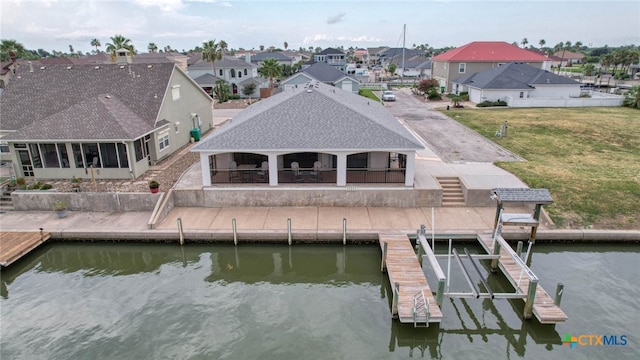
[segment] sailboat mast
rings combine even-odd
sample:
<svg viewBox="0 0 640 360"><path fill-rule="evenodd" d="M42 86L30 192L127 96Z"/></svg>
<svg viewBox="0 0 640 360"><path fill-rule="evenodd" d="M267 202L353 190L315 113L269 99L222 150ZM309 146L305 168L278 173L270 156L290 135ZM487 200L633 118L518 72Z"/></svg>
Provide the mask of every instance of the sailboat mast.
<svg viewBox="0 0 640 360"><path fill-rule="evenodd" d="M403 36L402 55L402 60L401 79L401 87L403 83L404 72L405 68L405 50L406 30L406 24L404 24L403 27Z"/></svg>

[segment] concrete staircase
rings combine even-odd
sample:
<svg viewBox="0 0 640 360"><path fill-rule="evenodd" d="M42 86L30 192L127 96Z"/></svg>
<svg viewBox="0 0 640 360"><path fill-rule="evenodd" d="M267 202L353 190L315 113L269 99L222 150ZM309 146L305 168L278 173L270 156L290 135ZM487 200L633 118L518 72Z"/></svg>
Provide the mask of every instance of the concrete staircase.
<svg viewBox="0 0 640 360"><path fill-rule="evenodd" d="M464 195L462 191L460 180L458 177L436 177L436 179L443 190L442 205L444 207L456 207L465 206L465 202Z"/></svg>

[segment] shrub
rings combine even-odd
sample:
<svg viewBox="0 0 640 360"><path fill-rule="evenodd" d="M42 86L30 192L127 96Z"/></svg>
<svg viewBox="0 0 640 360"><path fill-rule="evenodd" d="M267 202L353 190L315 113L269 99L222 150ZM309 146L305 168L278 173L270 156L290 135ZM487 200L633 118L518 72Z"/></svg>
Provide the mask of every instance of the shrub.
<svg viewBox="0 0 640 360"><path fill-rule="evenodd" d="M428 91L427 96L427 98L430 100L441 100L442 98L441 94L439 92L436 88L432 88Z"/></svg>
<svg viewBox="0 0 640 360"><path fill-rule="evenodd" d="M55 211L62 211L67 209L67 202L63 201L56 201L52 203L52 210Z"/></svg>
<svg viewBox="0 0 640 360"><path fill-rule="evenodd" d="M18 186L22 186L26 184L26 182L25 178L21 177L16 179L16 183Z"/></svg>
<svg viewBox="0 0 640 360"><path fill-rule="evenodd" d="M40 190L48 190L50 189L54 187L50 184L43 184L40 188Z"/></svg>
<svg viewBox="0 0 640 360"><path fill-rule="evenodd" d="M150 181L149 182L149 187L150 189L159 188L159 184L156 180L152 180Z"/></svg>
<svg viewBox="0 0 640 360"><path fill-rule="evenodd" d="M40 189L43 184L40 182L36 182L26 187L27 190L36 190Z"/></svg>

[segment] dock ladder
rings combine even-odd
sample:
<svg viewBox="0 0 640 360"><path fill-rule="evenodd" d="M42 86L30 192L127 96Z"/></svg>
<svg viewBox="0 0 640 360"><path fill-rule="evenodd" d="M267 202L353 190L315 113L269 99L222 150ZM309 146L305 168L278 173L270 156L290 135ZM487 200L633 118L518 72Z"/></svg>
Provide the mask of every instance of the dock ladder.
<svg viewBox="0 0 640 360"><path fill-rule="evenodd" d="M414 327L429 327L429 319L430 315L429 308L429 300L425 297L423 289L413 296L413 313ZM421 324L424 319L424 325Z"/></svg>

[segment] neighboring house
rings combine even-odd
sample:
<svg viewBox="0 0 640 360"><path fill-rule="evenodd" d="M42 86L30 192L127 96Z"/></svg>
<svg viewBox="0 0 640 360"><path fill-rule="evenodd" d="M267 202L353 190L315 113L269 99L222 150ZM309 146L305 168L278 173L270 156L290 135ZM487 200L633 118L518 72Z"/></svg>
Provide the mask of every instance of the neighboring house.
<svg viewBox="0 0 640 360"><path fill-rule="evenodd" d="M509 43L498 41L476 41L448 51L431 58L432 64L431 77L439 81L441 87L445 87L445 91L452 91L452 81L468 75L498 67L510 62L522 62L527 63L535 67L546 70L550 69L548 61L546 57L518 47Z"/></svg>
<svg viewBox="0 0 640 360"><path fill-rule="evenodd" d="M313 61L316 62L323 62L331 66L344 73L346 72L347 58L346 54L342 51L337 49L331 48L327 48L320 52L321 53L314 54Z"/></svg>
<svg viewBox="0 0 640 360"><path fill-rule="evenodd" d="M321 82L341 89L350 92L358 94L360 82L355 77L348 75L325 63L321 62L317 62L301 71L295 74L281 82L280 87L286 90L299 87L313 80Z"/></svg>
<svg viewBox="0 0 640 360"><path fill-rule="evenodd" d="M403 63L401 58L394 58L391 63L395 64L397 68L396 74L405 78L426 79L431 78L431 61L427 58L420 55L417 55L410 58L406 58L404 61L404 68L402 67Z"/></svg>
<svg viewBox="0 0 640 360"><path fill-rule="evenodd" d="M260 69L264 61L268 59L275 59L279 65L284 65L293 66L295 63L292 58L283 54L279 52L262 52L252 56L251 55L250 62L255 65Z"/></svg>
<svg viewBox="0 0 640 360"><path fill-rule="evenodd" d="M9 62L2 62L0 66L0 89L3 89L8 84L12 77L15 69L17 68L17 64L11 61L7 61Z"/></svg>
<svg viewBox="0 0 640 360"><path fill-rule="evenodd" d="M292 62L294 65L298 63L307 61L311 58L305 54L297 52L289 51L284 51L280 53L292 59Z"/></svg>
<svg viewBox="0 0 640 360"><path fill-rule="evenodd" d="M367 64L368 66L373 67L381 64L379 60L380 54L390 48L388 47L373 47L371 48L367 48L367 52L369 57L369 61Z"/></svg>
<svg viewBox="0 0 640 360"><path fill-rule="evenodd" d="M581 95L580 83L573 80L533 66L528 64L513 62L491 69L464 76L453 81L454 93L458 94L463 91L468 91L470 101L477 103L485 101L507 101L511 98L520 99L536 98L557 99L577 98Z"/></svg>
<svg viewBox="0 0 640 360"><path fill-rule="evenodd" d="M206 131L212 128L212 99L185 73L173 63L145 64L59 65L21 67L0 98L2 111L0 134L8 145L11 159L16 176L39 179L70 179L74 177L89 179L130 179L139 177L152 165L189 143L194 126Z"/></svg>
<svg viewBox="0 0 640 360"><path fill-rule="evenodd" d="M213 184L244 183L262 182L273 187L288 183L301 182L323 183L343 187L347 185L366 183L396 183L402 186L412 187L414 183L415 152L423 148L420 142L379 103L357 95L315 81L306 85L290 89L254 104L196 145L190 150L200 154L203 186L208 188Z"/></svg>
<svg viewBox="0 0 640 360"><path fill-rule="evenodd" d="M213 67L211 63L203 60L188 67L188 74L194 79L200 79L200 83L209 85L208 81L220 79L228 83L232 94L244 97L242 93L242 84L248 79L259 78L257 66L251 63L251 59L244 60L238 59L232 56L224 56L223 59L215 61L215 70L216 74L213 74ZM202 78L204 74L214 75L216 79L210 77ZM264 80L259 82L264 85Z"/></svg>
<svg viewBox="0 0 640 360"><path fill-rule="evenodd" d="M398 68L401 68L402 60L404 56L405 61L410 58L417 56L424 55L421 51L403 48L386 48L378 53L378 64L386 69L392 63L396 63Z"/></svg>
<svg viewBox="0 0 640 360"><path fill-rule="evenodd" d="M552 54L550 55L546 52L542 50L534 48L527 48L526 50L533 52L539 55L544 56L548 59L546 62L544 69L549 70L552 68L557 67L559 66L561 59L561 58L556 56Z"/></svg>
<svg viewBox="0 0 640 360"><path fill-rule="evenodd" d="M367 65L369 62L369 55L367 49L361 48L359 48L354 50L353 56L354 58L354 62L358 64L362 64Z"/></svg>
<svg viewBox="0 0 640 360"><path fill-rule="evenodd" d="M555 57L559 58L563 62L562 66L570 66L574 64L579 64L583 63L584 58L584 54L569 51L565 50L563 53L563 51L559 51L553 54Z"/></svg>

